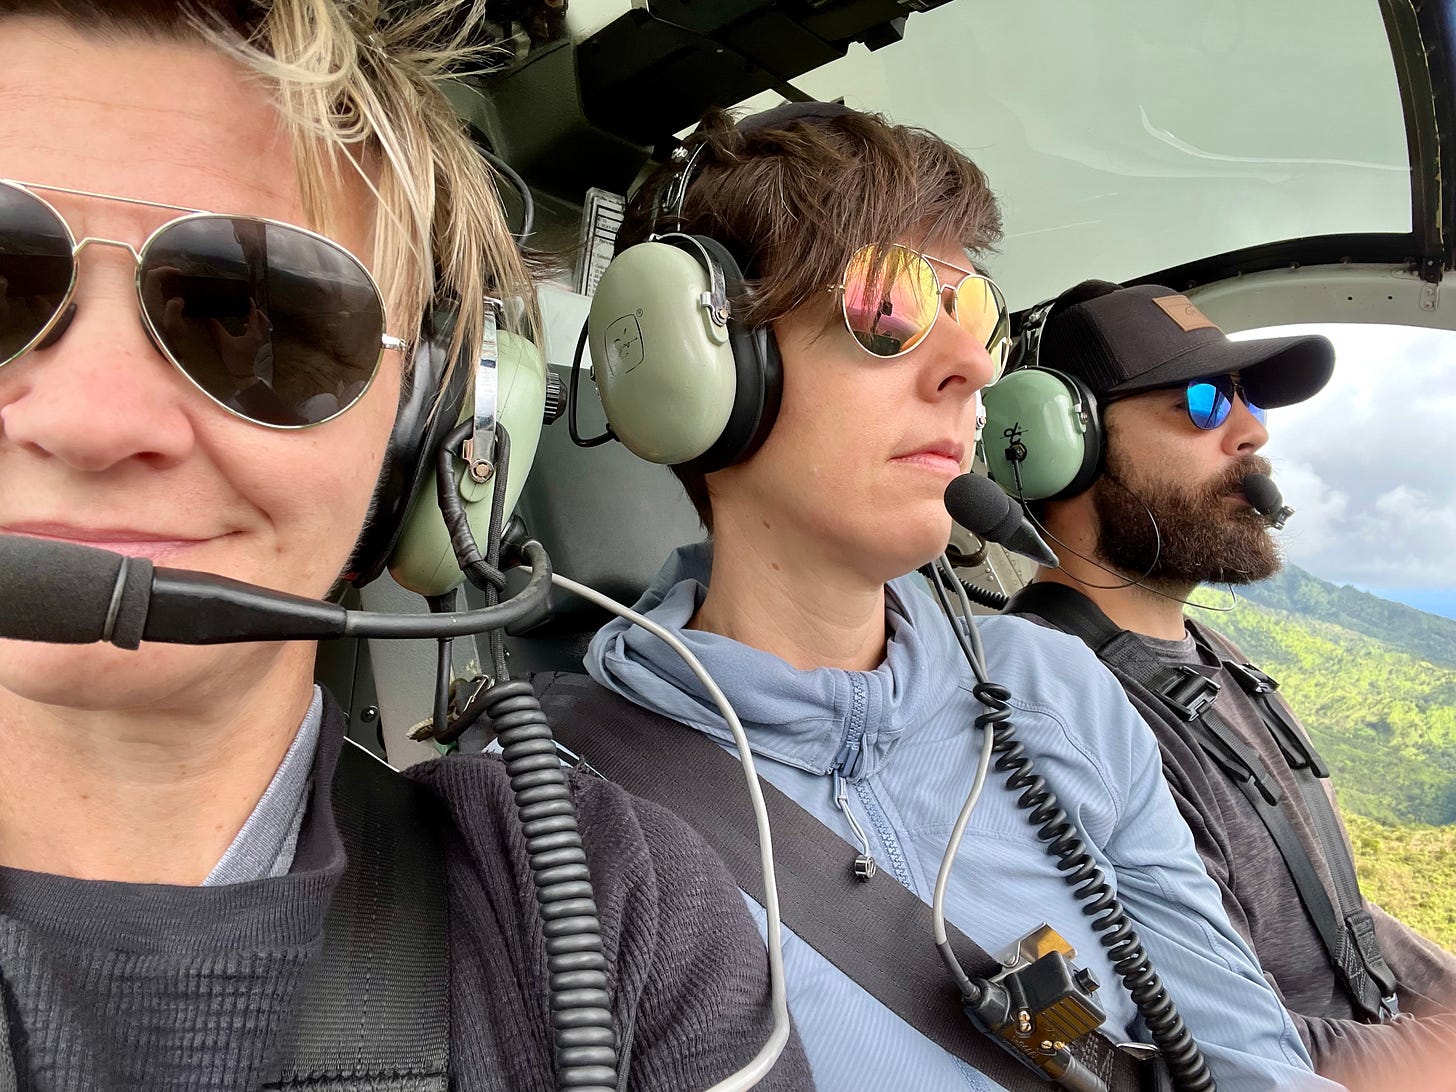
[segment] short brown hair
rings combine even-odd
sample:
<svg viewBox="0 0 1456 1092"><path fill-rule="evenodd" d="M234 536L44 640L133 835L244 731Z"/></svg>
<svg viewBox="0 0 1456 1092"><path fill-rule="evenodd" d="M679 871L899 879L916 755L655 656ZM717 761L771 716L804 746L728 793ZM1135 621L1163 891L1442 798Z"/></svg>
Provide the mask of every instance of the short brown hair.
<svg viewBox="0 0 1456 1092"><path fill-rule="evenodd" d="M737 318L749 325L764 325L788 316L828 285L838 283L853 252L864 244L897 242L907 237L957 241L974 256L992 248L1001 236L1000 214L984 172L956 148L926 130L893 124L877 114L853 111L826 117L801 117L776 125L739 128L730 114L716 110L706 116L679 154L693 159L692 175L680 211L661 208L682 168L681 158L655 171L632 196L618 238L618 250L660 232L677 231L712 236L735 256L747 276L747 296L734 302ZM690 466L673 467L709 532L712 519L705 477Z"/></svg>

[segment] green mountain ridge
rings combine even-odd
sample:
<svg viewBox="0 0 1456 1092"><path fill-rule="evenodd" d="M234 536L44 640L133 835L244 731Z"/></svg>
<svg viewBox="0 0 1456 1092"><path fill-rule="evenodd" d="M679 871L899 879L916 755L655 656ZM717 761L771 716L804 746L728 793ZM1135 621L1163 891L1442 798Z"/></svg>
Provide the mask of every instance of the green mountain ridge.
<svg viewBox="0 0 1456 1092"><path fill-rule="evenodd" d="M1203 620L1238 644L1249 658L1276 679L1330 766L1344 808L1387 824L1445 825L1456 822L1456 651L1443 663L1445 640L1456 641L1456 624L1349 588L1338 588L1297 570L1269 595L1255 588L1226 612L1201 614ZM1434 624L1407 624L1398 641L1371 635L1388 631L1406 615L1415 615ZM1213 607L1227 601L1221 590L1204 589L1194 598ZM1358 615L1345 614L1343 606L1351 601L1361 609ZM1265 606L1261 598L1289 606Z"/></svg>
<svg viewBox="0 0 1456 1092"><path fill-rule="evenodd" d="M1353 844L1363 892L1393 915L1452 951L1456 951L1456 622L1344 586L1337 586L1292 566L1273 580L1242 590L1231 611L1193 613L1239 645L1248 657L1276 679L1329 765ZM1217 609L1229 603L1223 588L1201 589L1194 599Z"/></svg>
<svg viewBox="0 0 1456 1092"><path fill-rule="evenodd" d="M1436 665L1456 669L1456 621L1388 600L1348 585L1338 585L1325 581L1294 565L1287 565L1283 571L1266 581L1238 589L1239 595L1261 606L1333 624L1385 643L1393 650L1403 652Z"/></svg>

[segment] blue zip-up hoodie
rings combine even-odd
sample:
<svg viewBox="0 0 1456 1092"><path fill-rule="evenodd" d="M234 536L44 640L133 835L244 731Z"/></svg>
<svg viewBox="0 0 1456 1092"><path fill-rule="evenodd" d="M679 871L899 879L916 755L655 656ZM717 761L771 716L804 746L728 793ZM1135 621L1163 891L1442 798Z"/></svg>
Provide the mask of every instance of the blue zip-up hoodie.
<svg viewBox="0 0 1456 1092"><path fill-rule="evenodd" d="M1015 729L1116 889L1223 1092L1339 1088L1313 1075L1298 1035L1248 949L1229 923L1163 779L1156 741L1115 680L1079 640L1013 617L979 619L992 679L1010 688ZM887 586L889 638L885 661L873 671L797 670L777 657L716 634L683 629L702 600L711 565L710 545L680 547L668 560L635 608L676 633L712 673L741 717L763 776L847 840L842 868L850 868L856 840L842 806L852 812L877 862L928 903L953 822L973 779L980 741L972 722L984 710L970 693L972 679L949 626L913 575ZM1134 1007L1083 912L1001 776L993 771L964 839L947 892L947 917L985 949L998 952L1044 921L1062 933L1103 985L1097 997L1109 1016L1103 1031L1115 1040L1143 1038ZM785 955L791 1008L822 1091L997 1089L997 1085L915 1031L786 929ZM686 666L657 638L618 619L595 635L585 661L592 678L626 698L733 746L727 726ZM724 786L724 807L747 807L740 790Z"/></svg>

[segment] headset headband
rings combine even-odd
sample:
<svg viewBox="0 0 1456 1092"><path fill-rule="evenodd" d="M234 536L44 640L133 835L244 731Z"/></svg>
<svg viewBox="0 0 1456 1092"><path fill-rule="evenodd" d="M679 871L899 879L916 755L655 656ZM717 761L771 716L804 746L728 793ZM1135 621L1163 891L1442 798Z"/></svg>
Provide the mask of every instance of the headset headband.
<svg viewBox="0 0 1456 1092"><path fill-rule="evenodd" d="M1038 366L1040 343L1043 331L1056 302L1054 298L1041 302L1028 309L1023 320L1014 360L1007 371Z"/></svg>
<svg viewBox="0 0 1456 1092"><path fill-rule="evenodd" d="M842 103L811 100L800 102L789 102L744 118L734 124L739 133L749 133L763 129L783 126L794 122L818 119L826 120L858 113ZM670 208L677 223L681 225L687 192L694 178L699 160L707 146L707 140L700 140L690 155L686 151L686 143L679 144L670 158L682 163L682 167L666 186L659 200L654 203L654 213L649 238L657 238L656 229L664 208ZM694 135L702 133L700 128Z"/></svg>

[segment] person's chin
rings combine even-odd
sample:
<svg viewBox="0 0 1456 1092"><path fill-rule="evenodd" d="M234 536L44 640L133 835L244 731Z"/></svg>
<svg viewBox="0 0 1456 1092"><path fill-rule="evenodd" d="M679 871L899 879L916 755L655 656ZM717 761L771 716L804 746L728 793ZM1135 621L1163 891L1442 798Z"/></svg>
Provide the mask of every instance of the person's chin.
<svg viewBox="0 0 1456 1092"><path fill-rule="evenodd" d="M887 580L913 572L938 557L945 550L950 535L950 519L941 506L938 512L932 511L923 514L924 518L917 520L908 519L892 526L897 527L895 531L887 531L883 545L887 547L884 568L888 575Z"/></svg>
<svg viewBox="0 0 1456 1092"><path fill-rule="evenodd" d="M0 689L25 701L63 709L85 711L202 708L216 695L230 691L236 696L246 685L241 674L261 675L258 654L269 646L249 645L188 646L145 642L135 651L104 644L72 645L0 640Z"/></svg>

